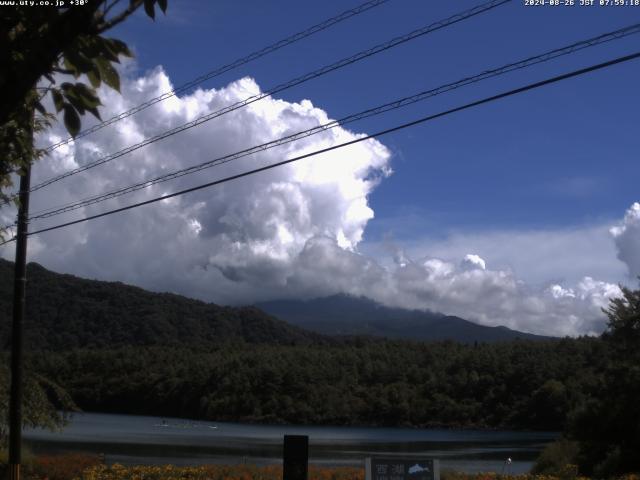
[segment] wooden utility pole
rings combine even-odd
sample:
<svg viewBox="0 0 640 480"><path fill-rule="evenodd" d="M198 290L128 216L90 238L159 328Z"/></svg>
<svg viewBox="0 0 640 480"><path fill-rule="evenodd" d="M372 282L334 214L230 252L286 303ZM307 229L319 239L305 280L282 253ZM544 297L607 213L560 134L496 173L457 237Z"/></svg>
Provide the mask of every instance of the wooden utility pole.
<svg viewBox="0 0 640 480"><path fill-rule="evenodd" d="M19 203L18 209L14 277L14 289L11 352L11 382L9 416L9 480L20 480L22 431L23 349L23 327L25 312L26 267L30 182L31 170L30 159L20 178Z"/></svg>

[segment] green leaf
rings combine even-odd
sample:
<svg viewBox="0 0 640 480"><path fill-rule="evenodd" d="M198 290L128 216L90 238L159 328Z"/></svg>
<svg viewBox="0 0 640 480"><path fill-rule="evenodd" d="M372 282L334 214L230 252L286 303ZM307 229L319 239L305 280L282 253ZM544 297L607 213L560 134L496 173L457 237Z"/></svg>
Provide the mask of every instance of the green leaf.
<svg viewBox="0 0 640 480"><path fill-rule="evenodd" d="M64 63L67 68L75 72L76 77L81 73L86 73L92 69L93 64L88 58L83 55L77 50L70 48L64 52Z"/></svg>
<svg viewBox="0 0 640 480"><path fill-rule="evenodd" d="M101 77L105 84L117 91L120 92L120 81L118 73L108 60L104 59L98 59L96 62L100 71Z"/></svg>
<svg viewBox="0 0 640 480"><path fill-rule="evenodd" d="M65 126L71 136L74 137L80 132L81 122L78 114L73 106L69 104L64 104L64 120Z"/></svg>
<svg viewBox="0 0 640 480"><path fill-rule="evenodd" d="M144 0L144 7L145 11L149 17L155 20L155 10L154 8L155 0Z"/></svg>
<svg viewBox="0 0 640 480"><path fill-rule="evenodd" d="M80 114L84 114L84 111L90 108L98 107L101 103L94 90L82 83L78 82L74 84L66 82L61 85L65 97L76 109Z"/></svg>
<svg viewBox="0 0 640 480"><path fill-rule="evenodd" d="M47 113L41 102L37 101L34 105L36 110L43 115L47 115L45 114Z"/></svg>
<svg viewBox="0 0 640 480"><path fill-rule="evenodd" d="M94 67L91 71L87 73L87 76L93 88L98 88L101 84L101 78L99 66L94 62Z"/></svg>
<svg viewBox="0 0 640 480"><path fill-rule="evenodd" d="M65 105L71 104L80 115L84 115L86 109L85 106L82 101L74 95L66 95L66 99L69 101Z"/></svg>
<svg viewBox="0 0 640 480"><path fill-rule="evenodd" d="M98 110L97 108L87 108L87 110L99 120L101 121L102 120Z"/></svg>
<svg viewBox="0 0 640 480"><path fill-rule="evenodd" d="M106 38L101 38L101 42L99 47L101 52L101 56L110 61L115 63L119 63L119 55L131 58L133 54L125 43L121 41L116 39Z"/></svg>
<svg viewBox="0 0 640 480"><path fill-rule="evenodd" d="M64 100L62 95L58 89L52 89L52 96L55 108L56 108L56 112L60 112L63 108L64 104Z"/></svg>
<svg viewBox="0 0 640 480"><path fill-rule="evenodd" d="M101 54L98 58L104 58L112 62L119 63L118 53L117 51L108 39L102 39L104 40L100 46L101 50Z"/></svg>
<svg viewBox="0 0 640 480"><path fill-rule="evenodd" d="M117 39L109 39L112 47L117 54L125 56L131 58L134 56L125 42Z"/></svg>
<svg viewBox="0 0 640 480"><path fill-rule="evenodd" d="M167 0L157 0L157 3L164 14L166 14L167 4Z"/></svg>
<svg viewBox="0 0 640 480"><path fill-rule="evenodd" d="M94 90L82 83L76 83L72 90L75 95L83 102L86 108L93 108L101 105L101 102Z"/></svg>
<svg viewBox="0 0 640 480"><path fill-rule="evenodd" d="M73 86L69 86L71 87L63 88L63 94L66 99L69 100L73 98L74 100L79 102L80 100Z"/></svg>
<svg viewBox="0 0 640 480"><path fill-rule="evenodd" d="M63 60L64 67L68 70L70 70L76 78L80 75L79 74L78 70L72 62L65 56Z"/></svg>
<svg viewBox="0 0 640 480"><path fill-rule="evenodd" d="M91 42L87 44L87 45L83 52L87 57L93 60L101 56L107 57L109 56L113 56L117 57L117 53L110 51L109 43L109 39L99 36L91 37Z"/></svg>
<svg viewBox="0 0 640 480"><path fill-rule="evenodd" d="M86 35L78 37L77 41L77 48L80 53L88 59L90 60L100 55L101 49L99 43L102 37L96 36L89 36Z"/></svg>

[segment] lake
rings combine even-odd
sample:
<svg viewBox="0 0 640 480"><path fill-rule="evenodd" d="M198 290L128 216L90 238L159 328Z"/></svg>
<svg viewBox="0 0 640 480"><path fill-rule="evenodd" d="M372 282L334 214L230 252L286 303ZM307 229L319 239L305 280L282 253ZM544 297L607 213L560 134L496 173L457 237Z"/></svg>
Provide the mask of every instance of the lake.
<svg viewBox="0 0 640 480"><path fill-rule="evenodd" d="M247 463L262 465L281 463L283 434L309 435L310 463L329 466L362 466L365 457L374 455L395 456L423 456L441 459L441 469L454 469L467 472L490 471L516 473L526 473L543 447L559 435L552 432L531 432L350 427L259 425L111 414L85 413L74 415L69 425L62 432L51 432L38 429L29 429L24 431L25 443L36 453L57 453L71 451L104 454L107 463L194 465L212 463L236 464ZM513 459L510 465L504 464L507 458Z"/></svg>

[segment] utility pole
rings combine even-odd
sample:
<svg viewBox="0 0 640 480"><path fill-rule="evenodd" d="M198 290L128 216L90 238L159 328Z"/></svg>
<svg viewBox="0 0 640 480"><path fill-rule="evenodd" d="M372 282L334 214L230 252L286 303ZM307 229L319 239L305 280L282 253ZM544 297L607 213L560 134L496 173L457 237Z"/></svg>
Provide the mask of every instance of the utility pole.
<svg viewBox="0 0 640 480"><path fill-rule="evenodd" d="M11 383L9 413L9 480L20 480L22 431L23 361L23 327L25 312L26 268L30 182L31 170L31 158L29 158L20 178L19 196L14 273L14 289L11 352ZM30 120L29 125L32 137L32 125Z"/></svg>

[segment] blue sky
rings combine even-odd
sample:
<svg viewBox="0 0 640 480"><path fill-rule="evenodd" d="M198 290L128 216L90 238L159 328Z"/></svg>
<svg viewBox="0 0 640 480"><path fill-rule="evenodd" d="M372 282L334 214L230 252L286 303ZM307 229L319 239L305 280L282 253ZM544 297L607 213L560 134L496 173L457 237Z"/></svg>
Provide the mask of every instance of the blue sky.
<svg viewBox="0 0 640 480"><path fill-rule="evenodd" d="M606 325L601 308L620 293L618 282L634 286L640 271L640 207L637 187L640 120L637 115L640 62L636 61L462 112L406 130L226 184L30 238L29 256L50 269L85 277L126 282L157 291L169 291L212 302L237 305L284 298L308 298L341 293L367 296L386 305L439 311L482 323L550 335L598 334ZM139 182L274 139L478 73L627 26L640 20L640 7L574 7L528 6L515 1L267 98L34 193L31 202L33 212ZM102 87L103 119L112 117L190 80L358 5L357 1L172 1L167 14L153 22L140 11L110 34L126 41L138 56L121 69L122 95ZM33 184L103 157L365 49L480 4L464 0L390 0L383 5L205 83L196 90L168 100L59 149L33 168ZM470 86L394 112L315 135L307 139L51 218L31 222L36 229L120 207L347 141L539 80L635 52L640 36L633 36ZM52 144L67 136L59 122L37 140ZM0 210L0 221L11 222L14 212ZM10 259L8 247L0 253Z"/></svg>
<svg viewBox="0 0 640 480"><path fill-rule="evenodd" d="M617 218L637 199L637 154L639 150L638 87L640 65L637 61L448 117L381 139L393 151L393 175L379 186L369 199L377 217L367 226L366 240L377 240L390 233L396 236L442 235L452 231L505 228L543 228L600 222ZM290 102L308 98L335 118L519 59L640 21L640 7L535 7L516 1L277 95ZM119 29L116 34L134 46L142 71L161 64L176 85L358 4L354 2L244 1L173 1L166 16L151 22L142 14ZM342 24L203 84L207 87L219 87L244 75L251 75L265 89L365 48L481 3L470 1L427 1L393 0ZM519 85L635 51L639 44L637 35L448 94L350 127L358 131L371 132Z"/></svg>

